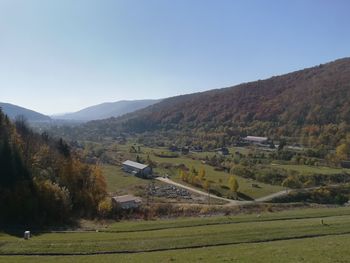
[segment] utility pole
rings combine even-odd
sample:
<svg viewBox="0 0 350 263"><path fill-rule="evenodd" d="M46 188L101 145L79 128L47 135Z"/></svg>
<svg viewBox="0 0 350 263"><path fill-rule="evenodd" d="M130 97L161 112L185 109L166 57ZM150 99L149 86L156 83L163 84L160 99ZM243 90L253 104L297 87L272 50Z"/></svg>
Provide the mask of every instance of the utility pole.
<svg viewBox="0 0 350 263"><path fill-rule="evenodd" d="M208 187L208 205L210 205L210 187Z"/></svg>
<svg viewBox="0 0 350 263"><path fill-rule="evenodd" d="M149 182L146 192L147 190L146 197L146 204L148 207L149 203L149 198L150 190L151 186L150 188L150 184Z"/></svg>

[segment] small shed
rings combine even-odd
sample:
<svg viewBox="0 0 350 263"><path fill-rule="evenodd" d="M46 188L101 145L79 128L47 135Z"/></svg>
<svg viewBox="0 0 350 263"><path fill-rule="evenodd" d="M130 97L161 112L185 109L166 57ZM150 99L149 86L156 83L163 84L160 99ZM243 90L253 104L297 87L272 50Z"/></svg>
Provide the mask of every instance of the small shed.
<svg viewBox="0 0 350 263"><path fill-rule="evenodd" d="M122 163L122 169L126 172L133 174L137 176L140 176L145 178L149 177L152 173L152 168L148 165L143 164L136 162L128 160Z"/></svg>
<svg viewBox="0 0 350 263"><path fill-rule="evenodd" d="M141 205L142 201L141 198L136 197L132 195L124 195L122 196L118 196L112 197L112 202L114 207L124 209L128 209L137 208Z"/></svg>

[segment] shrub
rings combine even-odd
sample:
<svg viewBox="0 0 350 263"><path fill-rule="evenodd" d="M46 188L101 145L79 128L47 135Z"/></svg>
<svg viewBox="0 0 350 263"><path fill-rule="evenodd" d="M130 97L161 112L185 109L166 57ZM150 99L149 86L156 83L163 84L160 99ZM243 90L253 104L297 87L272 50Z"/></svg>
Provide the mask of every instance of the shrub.
<svg viewBox="0 0 350 263"><path fill-rule="evenodd" d="M110 216L112 214L113 208L112 202L110 198L108 197L99 202L97 210L98 210L98 214L99 216L104 218Z"/></svg>

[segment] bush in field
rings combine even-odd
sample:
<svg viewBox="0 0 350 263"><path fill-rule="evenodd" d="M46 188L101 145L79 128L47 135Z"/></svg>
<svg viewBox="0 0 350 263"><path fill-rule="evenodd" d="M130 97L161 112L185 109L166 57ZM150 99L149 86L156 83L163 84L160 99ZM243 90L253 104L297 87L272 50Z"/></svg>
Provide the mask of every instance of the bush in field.
<svg viewBox="0 0 350 263"><path fill-rule="evenodd" d="M110 216L112 214L113 208L112 202L110 198L106 197L108 198L106 198L99 202L97 210L99 216L104 218Z"/></svg>
<svg viewBox="0 0 350 263"><path fill-rule="evenodd" d="M297 176L288 176L284 181L283 179L282 185L283 187L294 188L301 188L302 186L302 184Z"/></svg>
<svg viewBox="0 0 350 263"><path fill-rule="evenodd" d="M270 184L279 185L282 183L282 182L288 175L287 171L283 169L265 168L257 170L256 171L256 180L262 182Z"/></svg>

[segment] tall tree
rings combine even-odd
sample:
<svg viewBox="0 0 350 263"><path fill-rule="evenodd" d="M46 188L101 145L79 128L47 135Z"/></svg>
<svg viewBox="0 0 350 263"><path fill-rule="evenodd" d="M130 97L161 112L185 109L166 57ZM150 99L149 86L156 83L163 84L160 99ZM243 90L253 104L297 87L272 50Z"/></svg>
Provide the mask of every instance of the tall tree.
<svg viewBox="0 0 350 263"><path fill-rule="evenodd" d="M229 179L229 187L231 191L235 196L236 199L237 197L238 190L239 188L239 184L235 176L233 175L231 175Z"/></svg>

